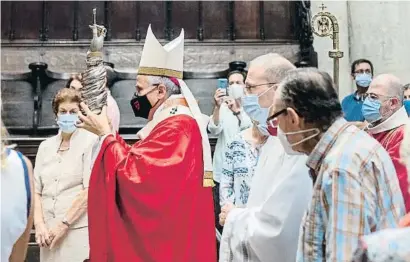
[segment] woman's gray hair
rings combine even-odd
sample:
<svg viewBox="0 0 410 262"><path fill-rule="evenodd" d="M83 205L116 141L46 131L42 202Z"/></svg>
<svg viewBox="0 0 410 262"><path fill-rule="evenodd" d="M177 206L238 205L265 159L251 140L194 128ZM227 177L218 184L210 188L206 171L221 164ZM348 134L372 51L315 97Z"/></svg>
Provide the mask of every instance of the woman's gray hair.
<svg viewBox="0 0 410 262"><path fill-rule="evenodd" d="M149 86L160 84L164 84L166 88L166 90L168 97L172 95L179 94L181 94L181 88L178 86L172 81L167 77L155 76L148 76Z"/></svg>
<svg viewBox="0 0 410 262"><path fill-rule="evenodd" d="M409 89L410 89L410 83L407 84L403 86L403 90L405 91Z"/></svg>

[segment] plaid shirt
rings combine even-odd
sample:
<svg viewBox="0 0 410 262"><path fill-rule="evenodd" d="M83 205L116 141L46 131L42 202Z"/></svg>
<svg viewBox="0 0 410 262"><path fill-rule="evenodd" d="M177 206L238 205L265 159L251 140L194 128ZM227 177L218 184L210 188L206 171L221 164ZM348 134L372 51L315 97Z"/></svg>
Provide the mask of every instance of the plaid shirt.
<svg viewBox="0 0 410 262"><path fill-rule="evenodd" d="M355 250L358 246L360 236L386 228L396 227L400 218L405 214L404 203L394 167L388 154L379 143L364 132L349 124L344 119L340 118L325 133L308 158L307 164L310 169L312 178L315 182L312 201L302 223L297 256L297 262L340 261L351 261Z"/></svg>

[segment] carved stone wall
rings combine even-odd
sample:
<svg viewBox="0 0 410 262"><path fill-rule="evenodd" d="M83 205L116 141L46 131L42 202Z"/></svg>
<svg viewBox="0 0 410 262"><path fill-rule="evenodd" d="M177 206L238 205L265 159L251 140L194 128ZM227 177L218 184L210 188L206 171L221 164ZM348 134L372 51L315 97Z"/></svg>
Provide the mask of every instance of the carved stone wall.
<svg viewBox="0 0 410 262"><path fill-rule="evenodd" d="M202 72L223 70L227 68L230 61L239 60L250 62L249 61L258 56L271 52L275 52L284 56L294 63L298 61L299 43L287 44L270 42L260 43L244 42L226 43L185 43L185 58L184 65L186 71L195 71ZM65 45L61 43L47 43L47 46L33 43L22 43L18 45L9 46L3 43L1 50L1 68L2 72L24 72L28 71L28 65L33 62L44 62L48 64L49 70L57 72L78 72L85 69L85 56L88 47L86 42L74 45ZM143 45L132 43L111 43L104 47L105 56L104 60L108 62L114 63L116 69L123 71L129 71L134 72L138 66Z"/></svg>

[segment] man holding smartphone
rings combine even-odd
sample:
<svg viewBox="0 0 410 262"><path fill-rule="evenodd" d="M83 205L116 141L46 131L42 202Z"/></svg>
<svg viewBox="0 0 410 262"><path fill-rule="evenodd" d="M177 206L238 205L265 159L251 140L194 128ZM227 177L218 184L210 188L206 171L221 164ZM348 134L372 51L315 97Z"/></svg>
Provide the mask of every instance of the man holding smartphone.
<svg viewBox="0 0 410 262"><path fill-rule="evenodd" d="M239 132L248 128L252 125L251 119L247 115L242 109L241 103L241 99L244 93L244 82L246 75L244 69L246 66L246 62L230 62L230 71L226 79L218 79L218 88L215 93L214 97L215 105L213 113L210 118L208 129L211 134L218 137L213 158L213 171L215 184L214 191L215 213L220 214L219 197L219 186L225 152L228 144ZM216 222L217 227L220 228L218 219Z"/></svg>

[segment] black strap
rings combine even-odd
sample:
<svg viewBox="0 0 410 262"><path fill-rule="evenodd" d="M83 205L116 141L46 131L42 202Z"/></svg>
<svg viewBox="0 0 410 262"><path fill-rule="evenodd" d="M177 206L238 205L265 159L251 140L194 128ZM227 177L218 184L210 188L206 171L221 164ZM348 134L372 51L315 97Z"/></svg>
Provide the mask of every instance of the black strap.
<svg viewBox="0 0 410 262"><path fill-rule="evenodd" d="M21 152L17 152L18 155L22 163L23 168L24 170L24 174L25 186L27 198L27 216L28 218L30 214L31 202L31 196L30 181L28 169L27 165Z"/></svg>

